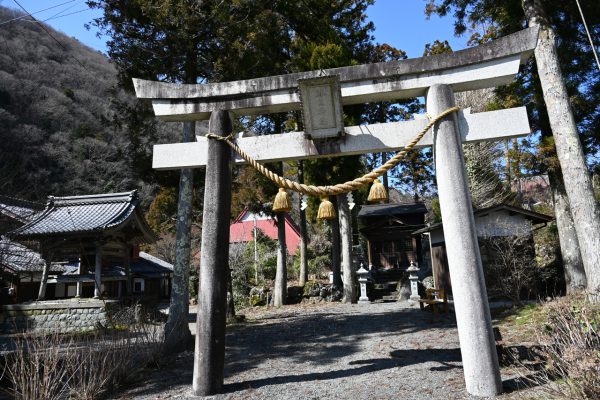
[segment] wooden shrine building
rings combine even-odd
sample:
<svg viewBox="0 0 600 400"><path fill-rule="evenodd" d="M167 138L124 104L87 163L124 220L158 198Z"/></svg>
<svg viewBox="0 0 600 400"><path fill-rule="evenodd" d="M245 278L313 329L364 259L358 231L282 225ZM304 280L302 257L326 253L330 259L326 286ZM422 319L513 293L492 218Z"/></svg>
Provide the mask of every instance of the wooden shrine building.
<svg viewBox="0 0 600 400"><path fill-rule="evenodd" d="M135 262L139 261L139 244L154 242L155 236L145 219L140 208L136 191L130 192L64 197L49 196L45 209L34 216L29 222L7 234L10 240L24 244L31 249L36 249L45 264L40 279L41 283L38 298L46 298L46 287L47 283L63 284L67 293L72 283L74 295L82 297L116 297L133 293L135 282L131 272L132 257ZM166 278L171 275L165 268L161 277ZM49 281L50 272L64 272L59 276L54 274ZM119 268L122 272L114 275Z"/></svg>
<svg viewBox="0 0 600 400"><path fill-rule="evenodd" d="M427 210L424 203L420 202L415 203L363 205L358 215L361 226L360 231L367 240L367 253L369 267L377 271L398 269L404 271L409 267L411 261L421 262L422 258L420 237L413 236L413 232L424 227Z"/></svg>

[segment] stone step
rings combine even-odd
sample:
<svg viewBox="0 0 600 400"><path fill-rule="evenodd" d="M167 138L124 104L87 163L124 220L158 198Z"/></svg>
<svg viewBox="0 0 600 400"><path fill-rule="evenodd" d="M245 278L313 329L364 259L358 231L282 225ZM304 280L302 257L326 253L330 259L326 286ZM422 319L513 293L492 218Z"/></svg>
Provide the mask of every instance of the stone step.
<svg viewBox="0 0 600 400"><path fill-rule="evenodd" d="M375 283L373 287L376 290L396 290L398 285L398 282L385 282L383 283Z"/></svg>

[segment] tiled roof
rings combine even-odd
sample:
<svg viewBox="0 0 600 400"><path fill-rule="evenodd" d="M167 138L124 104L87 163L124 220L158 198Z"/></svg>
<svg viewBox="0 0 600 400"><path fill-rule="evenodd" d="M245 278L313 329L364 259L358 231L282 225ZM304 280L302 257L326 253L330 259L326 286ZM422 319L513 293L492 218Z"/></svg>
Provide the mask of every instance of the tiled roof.
<svg viewBox="0 0 600 400"><path fill-rule="evenodd" d="M34 238L42 236L100 232L117 227L129 219L136 211L138 204L136 191L120 193L63 197L55 197L49 196L45 210L37 215L34 220L8 234L13 238ZM147 239L151 239L152 234L141 213L137 217L141 229L146 231Z"/></svg>
<svg viewBox="0 0 600 400"><path fill-rule="evenodd" d="M0 238L0 266L4 267L16 272L38 272L42 271L45 262L41 255L21 244L13 242L5 238ZM64 272L66 269L64 264L60 263L51 263L50 272Z"/></svg>
<svg viewBox="0 0 600 400"><path fill-rule="evenodd" d="M173 265L163 260L144 252L140 252L139 257L131 260L130 265L130 272L134 275L146 278L151 278L162 277L173 273ZM102 270L102 276L107 277L125 277L126 275L125 268L121 263L111 265L109 268ZM74 269L65 269L64 276L71 276L78 275L77 267ZM93 276L93 274L85 274L85 276Z"/></svg>
<svg viewBox="0 0 600 400"><path fill-rule="evenodd" d="M39 212L44 208L43 204L23 200L0 195L0 213L18 221L22 223L27 223L34 219L38 212Z"/></svg>
<svg viewBox="0 0 600 400"><path fill-rule="evenodd" d="M140 252L139 255L140 259L141 259L145 260L147 264L152 264L161 269L166 269L172 272L174 267L173 268L173 264L167 262L157 257L156 257L144 252Z"/></svg>
<svg viewBox="0 0 600 400"><path fill-rule="evenodd" d="M362 206L358 216L360 218L401 215L410 214L423 214L428 213L424 203L418 202L416 203L398 203L384 204L366 205Z"/></svg>

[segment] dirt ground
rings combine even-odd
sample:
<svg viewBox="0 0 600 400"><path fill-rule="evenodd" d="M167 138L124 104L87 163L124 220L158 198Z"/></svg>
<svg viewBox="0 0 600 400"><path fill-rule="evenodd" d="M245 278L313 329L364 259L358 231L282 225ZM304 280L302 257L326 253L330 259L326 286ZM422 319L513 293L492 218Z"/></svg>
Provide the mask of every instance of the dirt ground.
<svg viewBox="0 0 600 400"><path fill-rule="evenodd" d="M210 397L217 399L428 399L471 399L465 392L460 352L454 314L438 315L422 311L405 303L386 303L363 305L328 304L293 305L275 309L258 308L246 311L247 322L228 327L226 343L225 393ZM178 355L175 361L160 370L148 371L142 378L112 398L117 399L191 399L191 385L193 366L193 351L188 351ZM522 389L514 372L509 369L502 369L503 383L506 393L499 399L536 398L535 389Z"/></svg>

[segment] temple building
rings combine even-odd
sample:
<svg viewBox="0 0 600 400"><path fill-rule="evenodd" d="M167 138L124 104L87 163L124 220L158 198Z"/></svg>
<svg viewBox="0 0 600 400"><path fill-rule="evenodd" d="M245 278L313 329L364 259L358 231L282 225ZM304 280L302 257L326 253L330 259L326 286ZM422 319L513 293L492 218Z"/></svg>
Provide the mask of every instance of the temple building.
<svg viewBox="0 0 600 400"><path fill-rule="evenodd" d="M160 298L169 298L171 285L172 265L139 250L139 245L153 242L156 236L146 222L139 203L136 191L131 192L64 197L49 197L45 208L34 213L19 227L7 233L0 243L0 263L4 282L10 281L13 288L13 295L18 301L75 297L90 297L117 298L127 295L144 295Z"/></svg>

